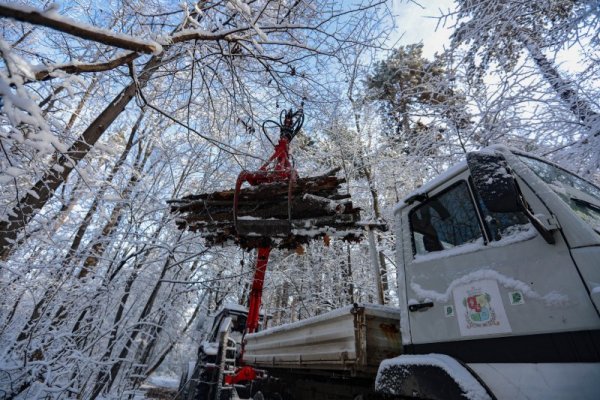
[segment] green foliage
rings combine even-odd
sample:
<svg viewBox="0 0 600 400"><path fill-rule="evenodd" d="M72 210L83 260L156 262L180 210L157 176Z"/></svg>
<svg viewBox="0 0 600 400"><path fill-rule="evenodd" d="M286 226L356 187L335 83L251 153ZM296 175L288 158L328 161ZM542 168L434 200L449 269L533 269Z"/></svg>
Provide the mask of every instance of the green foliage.
<svg viewBox="0 0 600 400"><path fill-rule="evenodd" d="M442 140L445 131L449 128L464 128L470 125L470 117L466 114L464 96L454 89L454 83L445 67L445 59L437 55L433 61L425 59L422 54L423 44L414 44L395 49L387 59L376 64L373 75L368 76L366 84L369 91L369 100L378 102L386 130L386 134L402 146L405 154L418 153L432 154L434 142Z"/></svg>

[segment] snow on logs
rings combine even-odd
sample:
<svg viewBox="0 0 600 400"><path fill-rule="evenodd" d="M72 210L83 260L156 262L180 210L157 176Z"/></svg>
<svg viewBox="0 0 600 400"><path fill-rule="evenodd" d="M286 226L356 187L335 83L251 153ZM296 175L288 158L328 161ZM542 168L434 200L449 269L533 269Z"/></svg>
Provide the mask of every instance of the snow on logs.
<svg viewBox="0 0 600 400"><path fill-rule="evenodd" d="M234 189L204 194L186 196L180 199L168 200L172 211L176 216L176 223L179 228L201 233L209 245L233 242L247 249L268 246L283 248L295 248L311 240L325 236L341 238L350 241L359 241L362 235L362 228L356 225L360 218L360 209L353 207L349 194L339 194L340 185L346 181L336 177L334 170L324 175L310 178L299 178L291 187L291 196L287 196L290 189L288 182L278 182L243 188L239 193L237 227L233 216Z"/></svg>

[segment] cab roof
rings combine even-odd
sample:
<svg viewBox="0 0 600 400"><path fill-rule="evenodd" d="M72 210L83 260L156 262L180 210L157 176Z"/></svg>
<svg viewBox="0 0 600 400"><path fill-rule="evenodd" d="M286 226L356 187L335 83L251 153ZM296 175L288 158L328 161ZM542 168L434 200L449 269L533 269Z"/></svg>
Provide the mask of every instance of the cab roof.
<svg viewBox="0 0 600 400"><path fill-rule="evenodd" d="M394 210L394 214L398 214L402 209L411 204L419 197L428 195L426 194L443 183L449 180L463 172L467 169L466 159L451 166L445 171L411 192L395 205ZM480 150L477 152L503 152L501 153L511 152L511 149L503 145L491 145Z"/></svg>

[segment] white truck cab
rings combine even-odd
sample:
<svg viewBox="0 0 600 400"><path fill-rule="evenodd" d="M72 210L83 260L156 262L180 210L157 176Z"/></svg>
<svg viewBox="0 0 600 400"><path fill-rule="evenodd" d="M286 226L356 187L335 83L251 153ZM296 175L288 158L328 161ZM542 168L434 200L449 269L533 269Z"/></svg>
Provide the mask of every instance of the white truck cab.
<svg viewBox="0 0 600 400"><path fill-rule="evenodd" d="M365 304L350 305L317 316L244 336L244 354L231 355L239 341L229 340L236 331L230 315L234 310L240 322L247 312L236 308L213 324L212 344L202 345L198 360L190 373L182 378L182 398L195 399L254 398L293 400L320 399L342 400L421 399L600 399L600 188L555 165L502 146L468 154L467 159L413 193L396 207L396 241L399 308ZM235 382L225 379L248 367L255 373Z"/></svg>
<svg viewBox="0 0 600 400"><path fill-rule="evenodd" d="M396 207L398 284L401 314L400 319L403 353L411 355L387 363L388 372L399 368L406 372L407 365L439 365L445 360L458 360L482 385L484 396L502 398L600 398L600 188L553 164L517 151L498 146L468 155L467 161L457 165L410 195ZM410 395L423 389L396 379L389 393ZM390 382L381 366L378 381Z"/></svg>

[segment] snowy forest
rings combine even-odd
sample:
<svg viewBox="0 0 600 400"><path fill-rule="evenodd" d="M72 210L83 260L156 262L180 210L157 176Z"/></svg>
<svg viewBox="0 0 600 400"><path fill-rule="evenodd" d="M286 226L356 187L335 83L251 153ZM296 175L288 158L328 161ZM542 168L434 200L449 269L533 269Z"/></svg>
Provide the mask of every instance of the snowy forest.
<svg viewBox="0 0 600 400"><path fill-rule="evenodd" d="M247 304L256 254L233 245L209 246L200 234L178 229L167 201L189 195L233 188L241 170L256 170L273 152L272 140L262 132L263 121L277 118L282 110L303 108L306 122L290 146L299 177L317 176L336 168L363 220L387 223L392 229L376 233L385 303L396 305L393 206L409 193L465 157L466 152L501 143L547 158L593 182L600 183L600 9L594 0L455 0L448 9L436 6L435 1L327 0L76 1L50 2L19 0L0 4L0 399L74 399L129 398L152 373L175 376L196 348L198 322L228 303ZM264 282L263 311L273 316L270 326L296 321L357 302L376 302L377 295L367 240L351 243L328 237L291 250L273 250ZM423 43L401 43L396 14L409 5L424 8L439 27L452 31L447 45L432 56L425 55Z"/></svg>

